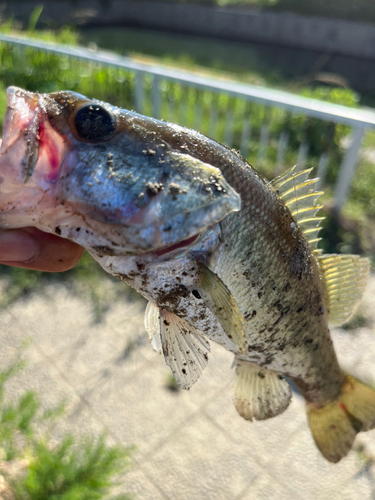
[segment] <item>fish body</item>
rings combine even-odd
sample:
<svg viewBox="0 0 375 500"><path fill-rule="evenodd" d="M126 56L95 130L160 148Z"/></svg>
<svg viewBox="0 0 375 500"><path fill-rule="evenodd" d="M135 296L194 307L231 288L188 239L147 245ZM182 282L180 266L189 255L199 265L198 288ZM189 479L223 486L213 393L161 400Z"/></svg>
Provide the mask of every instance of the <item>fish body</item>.
<svg viewBox="0 0 375 500"><path fill-rule="evenodd" d="M208 361L209 341L215 341L234 354L236 373L234 401L239 414L248 420L269 418L285 411L292 396L286 377L296 385L306 401L309 421L315 441L327 460L337 462L348 452L357 432L375 426L375 392L341 370L330 338L329 323L343 323L353 313L363 291L369 269L368 261L357 256L321 256L316 247L318 227L315 180L308 180L308 172L290 172L270 183L235 152L194 131L124 110L69 92L39 95L13 88L8 91L8 109L0 157L0 227L19 227L31 225L77 242L85 247L105 270L125 281L148 299L145 322L154 349L162 353L181 387L187 389L199 378Z"/></svg>

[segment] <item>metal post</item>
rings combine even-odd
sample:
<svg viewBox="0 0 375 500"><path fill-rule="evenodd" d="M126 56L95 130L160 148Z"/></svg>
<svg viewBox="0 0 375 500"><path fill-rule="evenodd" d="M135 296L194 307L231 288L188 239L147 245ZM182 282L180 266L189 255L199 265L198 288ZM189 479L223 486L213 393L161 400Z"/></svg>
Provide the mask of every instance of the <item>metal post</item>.
<svg viewBox="0 0 375 500"><path fill-rule="evenodd" d="M263 162L267 152L267 148L269 140L269 128L267 124L263 124L261 128L261 129L258 152L256 165L260 165Z"/></svg>
<svg viewBox="0 0 375 500"><path fill-rule="evenodd" d="M334 194L334 208L339 212L345 202L356 166L358 155L362 142L365 130L363 127L358 126L354 128L351 139L351 143L346 152L341 165L337 182L336 182Z"/></svg>
<svg viewBox="0 0 375 500"><path fill-rule="evenodd" d="M248 115L245 115L242 128L241 140L240 151L243 158L247 159L248 155L250 138L251 138L251 124L250 119Z"/></svg>
<svg viewBox="0 0 375 500"><path fill-rule="evenodd" d="M183 100L181 104L180 103L179 116L178 122L181 126L185 126L187 125L188 107L187 95L185 99L183 99Z"/></svg>
<svg viewBox="0 0 375 500"><path fill-rule="evenodd" d="M223 141L226 146L230 148L232 147L234 128L234 113L232 109L227 110L226 118L224 135L224 139Z"/></svg>
<svg viewBox="0 0 375 500"><path fill-rule="evenodd" d="M300 144L298 154L297 165L296 170L298 171L302 170L305 166L308 152L309 148L309 144L306 142L304 142Z"/></svg>
<svg viewBox="0 0 375 500"><path fill-rule="evenodd" d="M159 77L156 75L154 75L152 83L151 94L152 112L152 116L155 118L160 118L160 102Z"/></svg>
<svg viewBox="0 0 375 500"><path fill-rule="evenodd" d="M284 165L285 156L289 140L289 134L290 133L285 130L283 130L280 135L278 147L277 157L276 164L277 171L281 170Z"/></svg>
<svg viewBox="0 0 375 500"><path fill-rule="evenodd" d="M209 126L208 136L212 139L216 139L217 134L218 118L218 110L216 106L216 102L214 102L210 105L212 106L210 111Z"/></svg>
<svg viewBox="0 0 375 500"><path fill-rule="evenodd" d="M316 184L316 189L317 191L321 189L324 184L327 169L328 165L328 155L327 153L323 153L320 158L317 171L317 175L318 181Z"/></svg>
<svg viewBox="0 0 375 500"><path fill-rule="evenodd" d="M137 112L142 114L144 109L143 107L144 105L144 76L143 72L137 70L136 75L135 97L134 95L135 100L134 105L135 103L135 108Z"/></svg>
<svg viewBox="0 0 375 500"><path fill-rule="evenodd" d="M193 128L201 132L202 130L203 109L202 106L201 106L198 101L196 101L194 108L194 115Z"/></svg>

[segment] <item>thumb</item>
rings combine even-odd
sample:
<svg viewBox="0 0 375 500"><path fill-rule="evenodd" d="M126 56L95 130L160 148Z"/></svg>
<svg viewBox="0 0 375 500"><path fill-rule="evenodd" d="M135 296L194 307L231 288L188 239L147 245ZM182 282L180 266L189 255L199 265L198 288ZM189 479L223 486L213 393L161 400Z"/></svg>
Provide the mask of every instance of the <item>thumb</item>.
<svg viewBox="0 0 375 500"><path fill-rule="evenodd" d="M76 265L82 255L84 249L75 243L70 241L41 231L35 228L27 227L28 228L6 230L0 229L0 263L8 265L43 271L56 272L64 271L69 269Z"/></svg>

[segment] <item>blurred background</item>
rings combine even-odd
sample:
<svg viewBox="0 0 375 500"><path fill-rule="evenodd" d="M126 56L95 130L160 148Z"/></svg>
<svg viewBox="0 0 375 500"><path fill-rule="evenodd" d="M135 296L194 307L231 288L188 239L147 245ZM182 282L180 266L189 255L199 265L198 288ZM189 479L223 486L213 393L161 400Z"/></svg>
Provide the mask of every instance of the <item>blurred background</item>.
<svg viewBox="0 0 375 500"><path fill-rule="evenodd" d="M5 118L5 88L11 84L42 93L68 89L126 108L193 128L238 151L270 180L296 164L298 169L311 168L320 179L324 219L320 245L324 252L363 254L374 263L375 243L375 5L368 0L309 0L158 0L46 1L42 3L14 0L0 3L0 122ZM87 477L93 477L108 464L108 486L120 470L122 476L115 494L157 499L359 498L375 499L374 465L375 439L372 432L359 438L354 452L336 467L323 461L315 448L306 425L303 404L298 395L284 415L269 422L251 424L240 419L231 406L231 356L214 345L208 369L188 394L180 392L162 359L152 352L143 325L144 300L133 291L104 273L86 253L77 268L58 275L0 266L0 361L1 377L0 468L0 498L45 499L107 498L107 486L83 485L82 475L71 473L83 468ZM373 337L374 316L372 294L375 284L372 275L363 306L345 329L336 329L334 340L344 367L373 384L375 348ZM58 406L63 399L67 402L61 416L47 426L42 417L50 405ZM95 436L105 435L103 448L96 453L76 436ZM49 444L40 452L38 436L47 432ZM37 403L22 394L26 387L40 396ZM51 464L35 472L35 463L44 464L46 454ZM18 372L18 359L25 357L29 364ZM60 463L70 463L70 469L59 470ZM75 437L64 448L67 433ZM33 451L27 456L24 438ZM71 457L91 457L80 463ZM89 488L101 495L89 497ZM98 457L93 468L91 453ZM25 411L30 418L25 428ZM114 455L109 463L106 453Z"/></svg>

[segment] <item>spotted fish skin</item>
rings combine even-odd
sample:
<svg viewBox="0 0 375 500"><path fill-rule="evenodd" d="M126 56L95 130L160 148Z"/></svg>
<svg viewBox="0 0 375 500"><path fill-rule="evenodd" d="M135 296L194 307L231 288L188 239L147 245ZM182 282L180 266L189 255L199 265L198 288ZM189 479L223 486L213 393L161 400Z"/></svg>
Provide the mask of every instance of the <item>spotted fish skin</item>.
<svg viewBox="0 0 375 500"><path fill-rule="evenodd" d="M233 354L236 374L234 402L239 414L248 420L260 420L276 416L287 408L292 393L284 375L297 386L306 401L309 424L317 446L328 460L335 463L348 453L357 432L375 427L375 391L341 370L331 340L328 323L340 324L346 321L358 305L369 271L368 261L357 256L320 256L316 248L317 219L302 216L305 211L316 211L316 193L309 187L315 181L297 182L298 174L288 173L281 179L268 182L237 153L194 131L119 108L67 91L50 94L37 94L12 87L8 92L8 106L0 157L0 228L32 226L72 240L85 247L107 272L122 279L149 300L145 324L154 350L163 354L181 388L188 389L196 382L208 362L209 341L217 342Z"/></svg>

